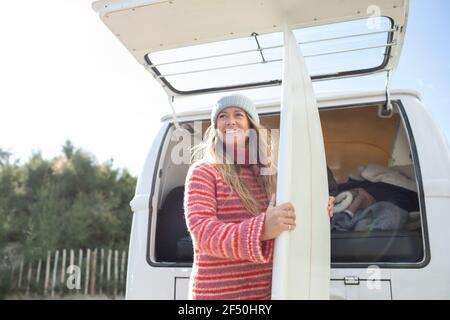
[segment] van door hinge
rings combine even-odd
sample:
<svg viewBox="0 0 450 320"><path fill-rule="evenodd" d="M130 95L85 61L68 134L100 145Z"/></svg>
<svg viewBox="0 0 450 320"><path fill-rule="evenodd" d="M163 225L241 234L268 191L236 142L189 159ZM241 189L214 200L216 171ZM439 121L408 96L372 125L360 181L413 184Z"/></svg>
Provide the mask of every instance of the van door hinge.
<svg viewBox="0 0 450 320"><path fill-rule="evenodd" d="M385 103L379 107L378 114L379 118L391 118L393 114L393 108L390 97L390 86L391 70L387 70L386 84L385 89Z"/></svg>
<svg viewBox="0 0 450 320"><path fill-rule="evenodd" d="M176 129L180 129L178 128L180 127L177 119L175 110L173 106L174 98L174 96L168 96L169 102L169 104L172 110L173 116L173 121Z"/></svg>
<svg viewBox="0 0 450 320"><path fill-rule="evenodd" d="M344 284L347 285L359 285L360 283L359 277L357 276L345 276L344 280Z"/></svg>

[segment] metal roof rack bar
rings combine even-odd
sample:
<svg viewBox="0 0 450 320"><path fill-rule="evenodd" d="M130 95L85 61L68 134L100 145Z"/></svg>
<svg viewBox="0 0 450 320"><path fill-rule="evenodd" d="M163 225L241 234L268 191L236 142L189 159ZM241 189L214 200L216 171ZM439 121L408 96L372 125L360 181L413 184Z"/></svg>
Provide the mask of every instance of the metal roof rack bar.
<svg viewBox="0 0 450 320"><path fill-rule="evenodd" d="M304 56L305 58L321 56L326 55L336 54L341 53L357 51L365 50L374 49L378 48L391 47L397 44L396 41L394 41L392 42L384 45L380 45L372 46L362 47L351 49L341 50L315 54L311 55L306 55Z"/></svg>
<svg viewBox="0 0 450 320"><path fill-rule="evenodd" d="M157 78L161 78L165 77L181 75L185 74L189 74L202 72L213 71L217 70L234 68L248 66L261 64L281 61L283 59L277 59L273 60L267 60L264 62L258 61L258 62L242 64L228 66L212 68L202 69L190 71L175 73L158 75Z"/></svg>
<svg viewBox="0 0 450 320"><path fill-rule="evenodd" d="M182 63L214 58L253 52L262 52L263 50L267 50L279 48L283 47L283 45L276 45L278 46L273 46L240 51L233 52L215 55L201 57L174 61L156 64L149 65L149 67L156 67L165 65ZM299 42L300 45L328 41L343 39L356 37L370 35L385 33L388 33L396 31L395 29L386 30L364 33L354 34L350 35L319 39L301 42Z"/></svg>
<svg viewBox="0 0 450 320"><path fill-rule="evenodd" d="M159 78L163 78L173 76L203 72L234 68L247 66L261 64L269 63L278 62L282 61L282 59L275 59L271 60L265 60L264 62L260 61L252 63L240 64L213 68L201 69L189 71L181 72L178 73L162 74L155 77ZM383 45L372 46L362 47L351 49L333 51L315 54L310 55L306 55L303 57L308 58L341 53L359 51L379 48L390 47L396 45L396 41ZM258 51L260 50L255 50Z"/></svg>
<svg viewBox="0 0 450 320"><path fill-rule="evenodd" d="M276 45L278 46L274 46L258 49L260 48L240 51L221 54L214 55L195 58L180 60L168 62L157 64L152 64L148 66L150 67L156 67L173 64L196 61L201 60L215 58L227 56L235 55L253 52L257 52L259 51L273 49L278 48L283 46L281 45Z"/></svg>
<svg viewBox="0 0 450 320"><path fill-rule="evenodd" d="M356 37L363 36L378 34L395 32L397 30L392 28L392 29L378 31L363 33L349 35L333 37L331 38L325 38L307 41L303 42L299 42L299 44L307 44L326 41L338 40L343 39Z"/></svg>

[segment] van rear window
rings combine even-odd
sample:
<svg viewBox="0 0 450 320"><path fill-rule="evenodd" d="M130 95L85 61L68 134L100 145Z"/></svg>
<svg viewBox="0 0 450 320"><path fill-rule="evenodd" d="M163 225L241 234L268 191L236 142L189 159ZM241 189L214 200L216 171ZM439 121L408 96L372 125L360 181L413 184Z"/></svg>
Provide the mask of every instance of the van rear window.
<svg viewBox="0 0 450 320"><path fill-rule="evenodd" d="M282 75L283 36L281 32L257 35L253 34L248 37L150 53L146 54L146 60L155 76L175 93L180 94L194 94L232 89L280 85ZM313 80L329 79L352 75L369 73L383 69L387 63L390 55L391 47L396 44L393 40L394 27L391 19L386 17L378 17L298 29L294 33L304 55L308 70Z"/></svg>

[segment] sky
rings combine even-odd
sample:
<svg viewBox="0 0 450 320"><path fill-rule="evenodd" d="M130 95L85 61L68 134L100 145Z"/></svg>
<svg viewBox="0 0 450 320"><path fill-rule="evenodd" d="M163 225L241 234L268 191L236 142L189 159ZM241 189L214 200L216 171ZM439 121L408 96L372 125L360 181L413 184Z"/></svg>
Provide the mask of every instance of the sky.
<svg viewBox="0 0 450 320"><path fill-rule="evenodd" d="M100 163L113 158L115 168L126 168L135 176L139 175L154 138L161 125L160 118L171 112L165 93L149 73L137 62L120 42L101 21L98 16L91 8L91 0L24 0L20 1L4 1L0 15L0 36L2 49L0 59L0 148L8 151L25 162L33 152L40 151L44 157L50 159L60 154L63 143L69 138L75 146L93 154ZM447 137L450 137L450 42L446 33L450 28L450 20L444 15L450 11L450 0L411 0L406 36L399 65L392 77L391 88L413 89L420 92L425 105ZM343 80L314 83L315 90L384 89L384 75L369 79ZM213 102L214 95L204 100ZM187 105L196 101L178 103Z"/></svg>

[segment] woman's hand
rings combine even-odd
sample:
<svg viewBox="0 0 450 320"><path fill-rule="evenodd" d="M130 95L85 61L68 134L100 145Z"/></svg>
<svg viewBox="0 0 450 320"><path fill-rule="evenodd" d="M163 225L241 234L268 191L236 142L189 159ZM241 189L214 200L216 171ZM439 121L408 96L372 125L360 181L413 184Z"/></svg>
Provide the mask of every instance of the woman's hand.
<svg viewBox="0 0 450 320"><path fill-rule="evenodd" d="M266 213L264 228L261 238L262 241L276 238L279 235L284 231L289 230L287 231L294 230L296 226L295 222L296 218L295 209L292 204L293 203L288 202L278 206L275 206L275 194L273 194L268 207ZM327 211L330 218L333 216L333 213L335 197L329 197L328 202Z"/></svg>
<svg viewBox="0 0 450 320"><path fill-rule="evenodd" d="M269 203L266 213L265 219L264 228L261 238L262 241L267 240L274 239L284 231L294 230L296 226L295 221L296 218L294 206L289 202L276 206L275 205L275 194L273 194Z"/></svg>
<svg viewBox="0 0 450 320"><path fill-rule="evenodd" d="M328 215L330 218L333 217L334 204L335 198L336 197L329 197L328 204Z"/></svg>

